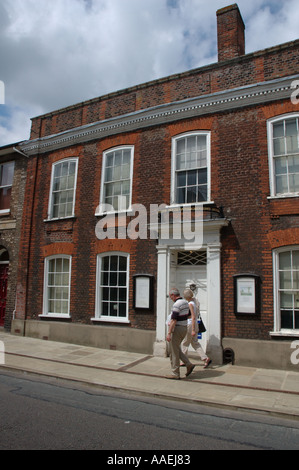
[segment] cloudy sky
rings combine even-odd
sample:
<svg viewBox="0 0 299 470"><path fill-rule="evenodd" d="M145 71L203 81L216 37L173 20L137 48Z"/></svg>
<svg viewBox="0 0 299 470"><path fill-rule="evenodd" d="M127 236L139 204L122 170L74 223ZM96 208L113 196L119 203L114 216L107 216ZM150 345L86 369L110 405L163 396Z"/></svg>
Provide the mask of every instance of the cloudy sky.
<svg viewBox="0 0 299 470"><path fill-rule="evenodd" d="M228 0L33 0L0 0L0 80L5 86L4 104L0 103L0 146L28 139L32 117L124 88L215 62L217 58L216 10L235 2ZM246 53L290 41L298 38L299 0L237 0L246 26Z"/></svg>

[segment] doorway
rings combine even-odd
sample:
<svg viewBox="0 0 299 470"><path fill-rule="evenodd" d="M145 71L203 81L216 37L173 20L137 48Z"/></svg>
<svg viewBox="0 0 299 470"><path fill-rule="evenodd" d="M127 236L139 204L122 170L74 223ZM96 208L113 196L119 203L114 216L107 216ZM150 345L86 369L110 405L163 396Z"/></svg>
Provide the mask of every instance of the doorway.
<svg viewBox="0 0 299 470"><path fill-rule="evenodd" d="M176 253L177 260L176 265L176 280L175 284L183 297L183 289L190 288L194 291L195 296L200 304L200 313L207 330L207 331L198 338L204 350L207 348L208 328L207 290L207 255L206 250L202 251L185 251ZM190 348L190 352L192 352L193 348Z"/></svg>

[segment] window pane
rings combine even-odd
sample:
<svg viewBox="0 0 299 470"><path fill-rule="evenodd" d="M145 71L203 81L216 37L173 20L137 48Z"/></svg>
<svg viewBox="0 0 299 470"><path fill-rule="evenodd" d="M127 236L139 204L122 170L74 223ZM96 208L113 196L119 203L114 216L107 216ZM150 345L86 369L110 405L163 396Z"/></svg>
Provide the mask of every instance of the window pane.
<svg viewBox="0 0 299 470"><path fill-rule="evenodd" d="M119 289L119 300L122 301L126 301L127 299L127 290L125 289Z"/></svg>
<svg viewBox="0 0 299 470"><path fill-rule="evenodd" d="M299 271L293 271L293 282L292 289L294 289L298 291L298 298L299 296Z"/></svg>
<svg viewBox="0 0 299 470"><path fill-rule="evenodd" d="M283 121L280 122L273 125L273 137L283 137L284 135L284 126Z"/></svg>
<svg viewBox="0 0 299 470"><path fill-rule="evenodd" d="M111 256L110 259L110 270L113 271L117 271L118 267L118 256Z"/></svg>
<svg viewBox="0 0 299 470"><path fill-rule="evenodd" d="M298 138L296 134L295 136L291 136L286 138L287 149L287 153L289 154L293 153L297 153L299 149L298 148Z"/></svg>
<svg viewBox="0 0 299 470"><path fill-rule="evenodd" d="M117 284L117 273L115 272L111 272L110 275L110 286L116 286Z"/></svg>
<svg viewBox="0 0 299 470"><path fill-rule="evenodd" d="M293 313L292 311L282 310L281 313L281 328L284 329L293 329Z"/></svg>
<svg viewBox="0 0 299 470"><path fill-rule="evenodd" d="M180 154L178 155L177 156L176 165L176 169L178 170L185 169L185 154L182 155Z"/></svg>
<svg viewBox="0 0 299 470"><path fill-rule="evenodd" d="M11 187L6 187L8 188L0 188L0 210L3 210L10 209L11 191Z"/></svg>
<svg viewBox="0 0 299 470"><path fill-rule="evenodd" d="M177 142L177 154L185 154L186 143L186 139L184 137L183 139L179 139Z"/></svg>
<svg viewBox="0 0 299 470"><path fill-rule="evenodd" d="M298 270L299 270L299 250L295 251L293 251L292 254L292 261L293 269Z"/></svg>
<svg viewBox="0 0 299 470"><path fill-rule="evenodd" d="M14 162L7 162L9 163L2 164L1 167L1 186L12 186L13 181L14 169Z"/></svg>
<svg viewBox="0 0 299 470"><path fill-rule="evenodd" d="M125 272L127 271L127 258L122 256L120 256L119 259L119 270Z"/></svg>
<svg viewBox="0 0 299 470"><path fill-rule="evenodd" d="M102 302L102 315L108 315L109 313L109 303L107 302Z"/></svg>
<svg viewBox="0 0 299 470"><path fill-rule="evenodd" d="M299 173L299 155L295 155L297 156L290 156L288 159L288 163L289 173Z"/></svg>
<svg viewBox="0 0 299 470"><path fill-rule="evenodd" d="M186 186L186 179L187 173L185 172L179 172L177 175L177 187L182 187Z"/></svg>
<svg viewBox="0 0 299 470"><path fill-rule="evenodd" d="M276 175L283 175L287 174L287 161L286 157L275 158L275 171Z"/></svg>
<svg viewBox="0 0 299 470"><path fill-rule="evenodd" d="M198 187L198 202L208 201L207 200L207 186L205 185Z"/></svg>
<svg viewBox="0 0 299 470"><path fill-rule="evenodd" d="M178 188L177 191L177 203L182 204L184 204L186 202L185 189L186 188Z"/></svg>
<svg viewBox="0 0 299 470"><path fill-rule="evenodd" d="M291 252L283 252L285 253L280 253L279 258L279 268L280 270L291 269Z"/></svg>
<svg viewBox="0 0 299 470"><path fill-rule="evenodd" d="M198 183L199 185L203 184L207 184L207 170L205 169L203 170L198 170Z"/></svg>
<svg viewBox="0 0 299 470"><path fill-rule="evenodd" d="M291 271L281 271L280 274L280 289L292 289L292 275Z"/></svg>
<svg viewBox="0 0 299 470"><path fill-rule="evenodd" d="M290 175L289 180L289 188L290 192L294 193L299 191L299 174L295 175Z"/></svg>
<svg viewBox="0 0 299 470"><path fill-rule="evenodd" d="M196 201L197 187L195 186L191 187L188 187L187 190L187 203L194 203L198 201Z"/></svg>
<svg viewBox="0 0 299 470"><path fill-rule="evenodd" d="M277 176L276 179L276 192L279 194L288 193L288 179L286 175L284 176Z"/></svg>
<svg viewBox="0 0 299 470"><path fill-rule="evenodd" d="M296 119L289 119L287 120L286 121L286 136L296 136L297 134L297 123Z"/></svg>
<svg viewBox="0 0 299 470"><path fill-rule="evenodd" d="M274 139L274 155L285 155L285 140L284 138L280 138L278 139Z"/></svg>
<svg viewBox="0 0 299 470"><path fill-rule="evenodd" d="M119 317L123 317L122 318L126 317L126 304L124 303L120 303L119 306Z"/></svg>
<svg viewBox="0 0 299 470"><path fill-rule="evenodd" d="M290 309L294 308L293 307L293 296L292 294L288 294L282 293L281 296L281 308Z"/></svg>
<svg viewBox="0 0 299 470"><path fill-rule="evenodd" d="M113 181L113 168L110 168L110 167L106 169L105 180L107 182Z"/></svg>
<svg viewBox="0 0 299 470"><path fill-rule="evenodd" d="M187 184L188 186L195 185L197 181L196 182L197 178L197 171L195 170L191 171L189 171L187 177Z"/></svg>

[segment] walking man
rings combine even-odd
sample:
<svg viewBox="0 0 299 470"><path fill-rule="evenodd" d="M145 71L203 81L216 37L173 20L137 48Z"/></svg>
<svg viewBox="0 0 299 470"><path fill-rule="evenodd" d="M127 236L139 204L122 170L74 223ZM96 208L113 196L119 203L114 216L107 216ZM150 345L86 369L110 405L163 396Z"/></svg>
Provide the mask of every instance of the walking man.
<svg viewBox="0 0 299 470"><path fill-rule="evenodd" d="M189 359L182 351L180 346L186 335L187 331L187 321L189 314L189 306L187 301L181 297L179 290L175 288L170 290L169 296L174 303L172 308L171 319L168 326L168 333L166 338L170 345L170 357L172 374L166 377L170 379L180 379L180 359L184 363L187 368L186 377L191 374L195 366L191 363Z"/></svg>

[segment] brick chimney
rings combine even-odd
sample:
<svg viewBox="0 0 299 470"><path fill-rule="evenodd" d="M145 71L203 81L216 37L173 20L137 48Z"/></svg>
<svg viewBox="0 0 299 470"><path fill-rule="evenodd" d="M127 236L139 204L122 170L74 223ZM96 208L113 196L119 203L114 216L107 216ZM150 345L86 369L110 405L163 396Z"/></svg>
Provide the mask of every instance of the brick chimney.
<svg viewBox="0 0 299 470"><path fill-rule="evenodd" d="M218 43L218 62L228 60L245 54L245 27L239 8L237 4L233 4L217 11L217 21Z"/></svg>

